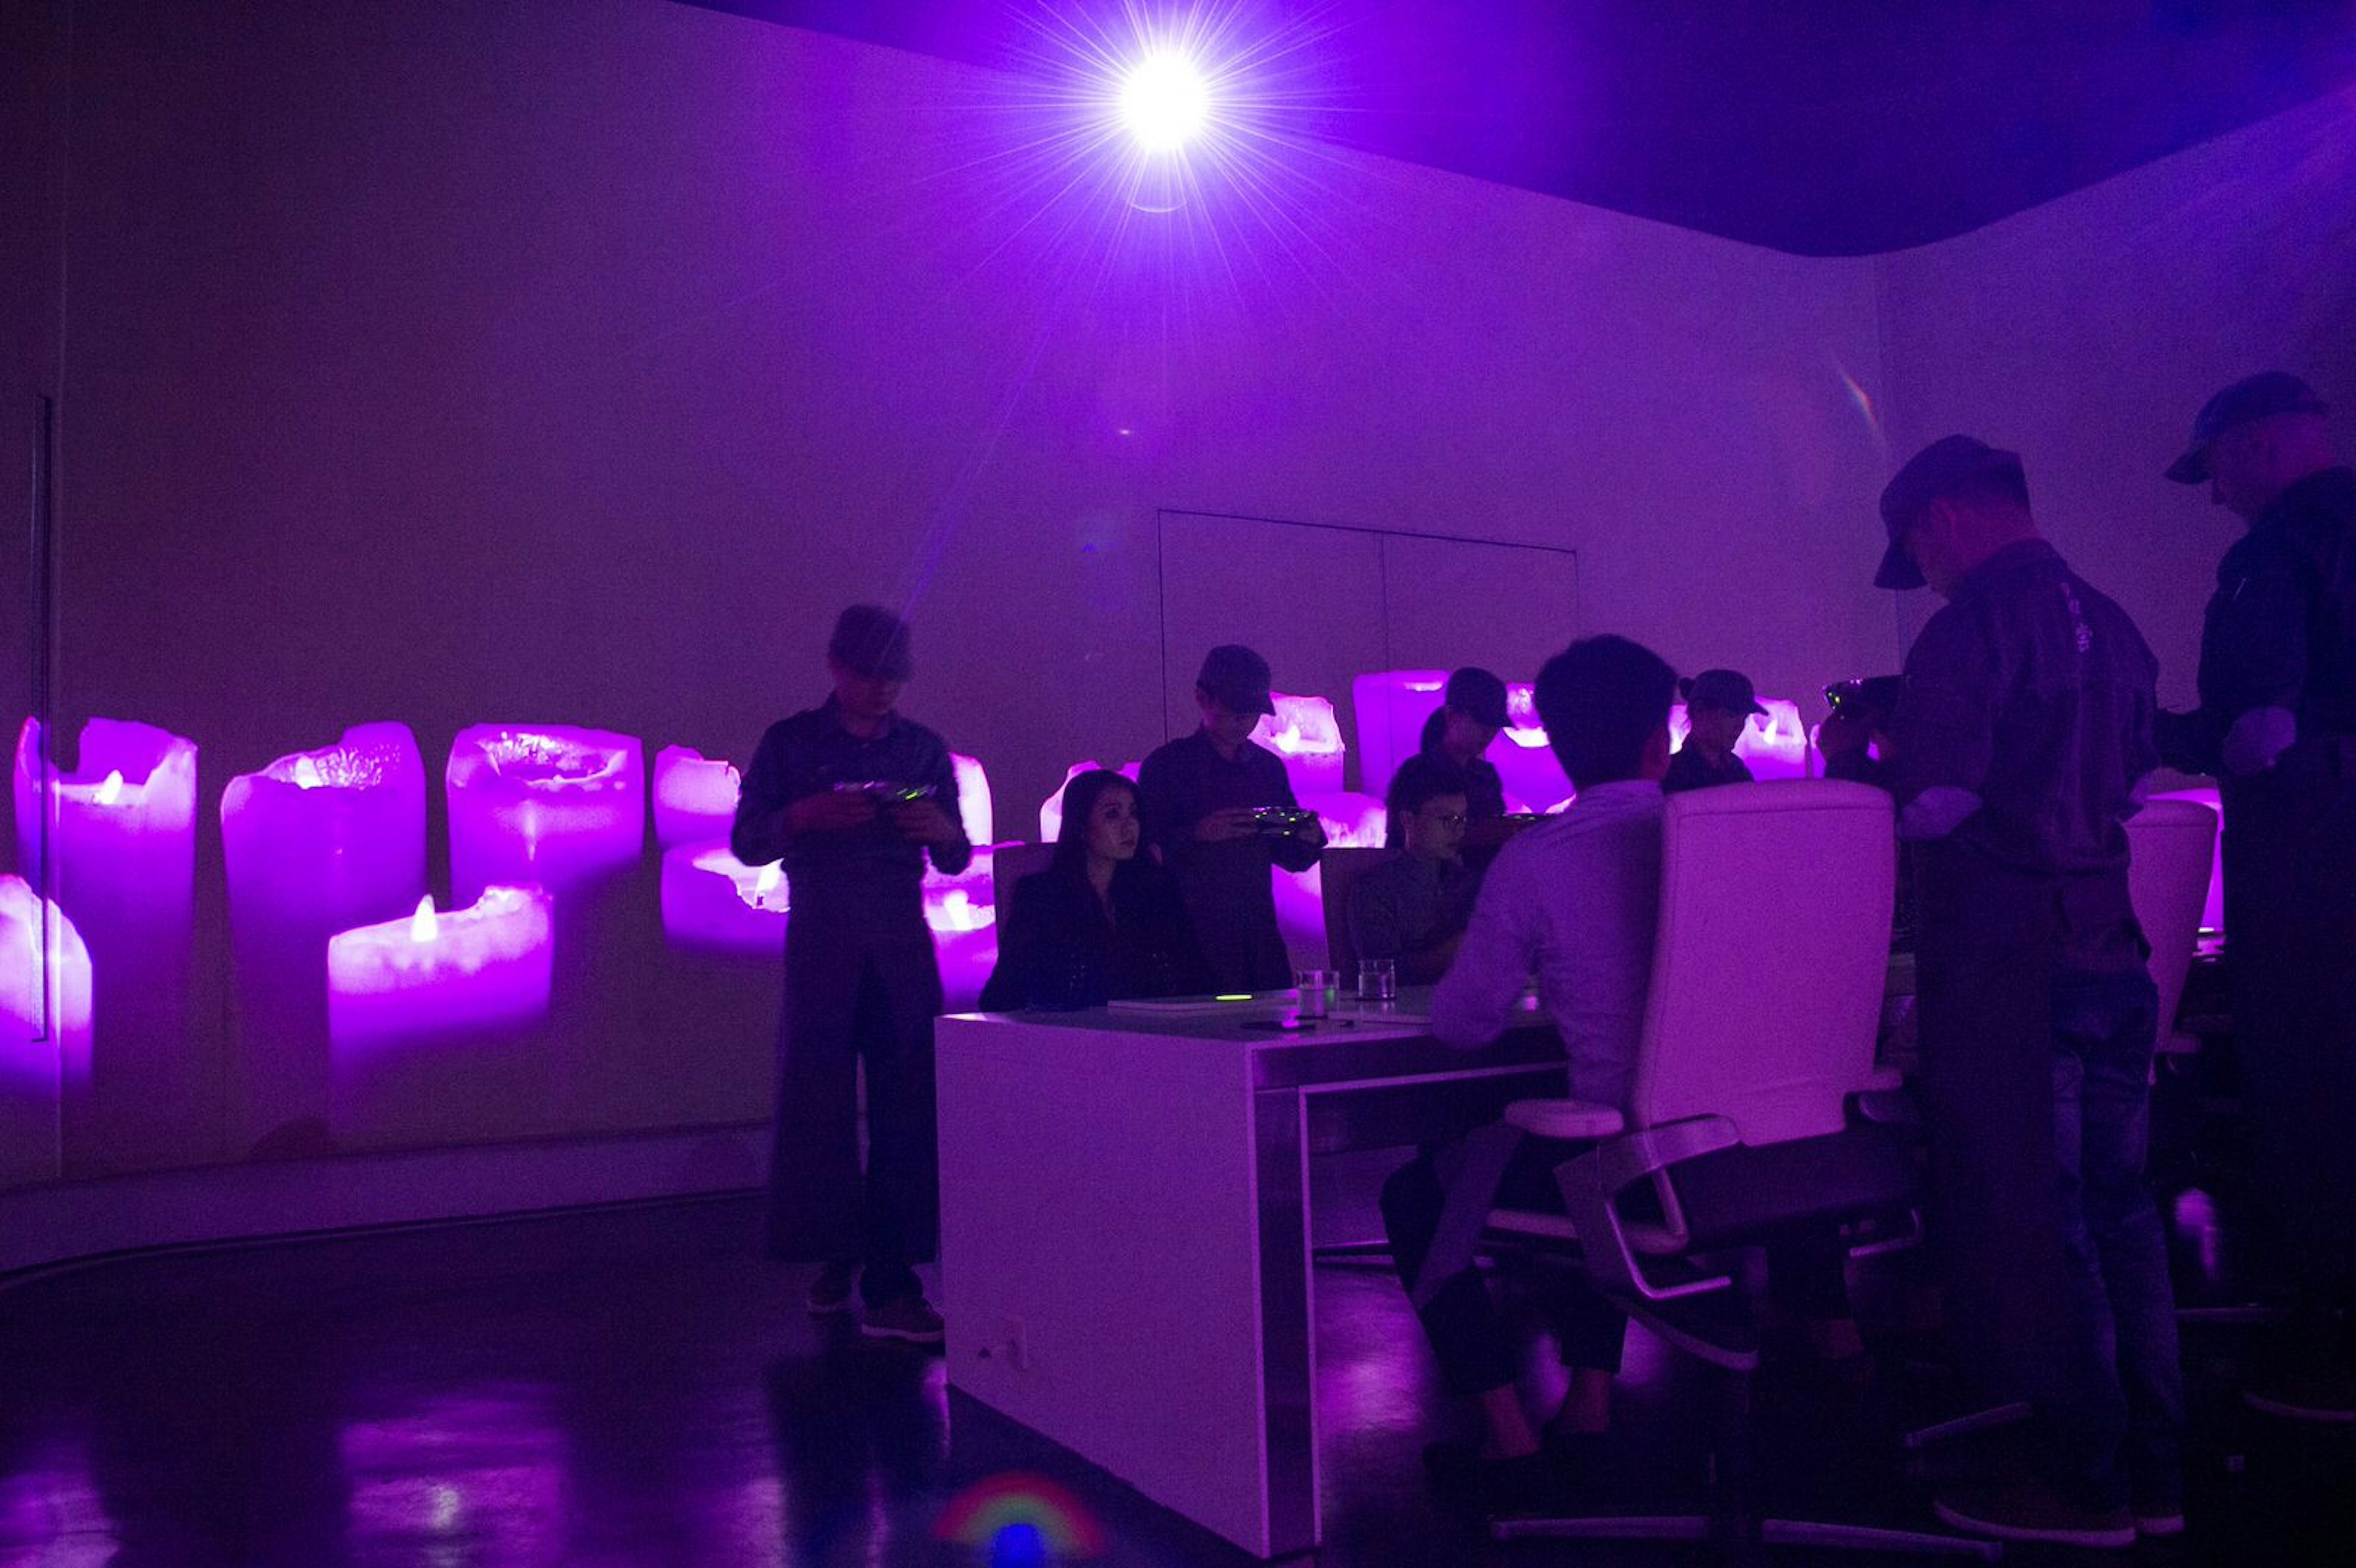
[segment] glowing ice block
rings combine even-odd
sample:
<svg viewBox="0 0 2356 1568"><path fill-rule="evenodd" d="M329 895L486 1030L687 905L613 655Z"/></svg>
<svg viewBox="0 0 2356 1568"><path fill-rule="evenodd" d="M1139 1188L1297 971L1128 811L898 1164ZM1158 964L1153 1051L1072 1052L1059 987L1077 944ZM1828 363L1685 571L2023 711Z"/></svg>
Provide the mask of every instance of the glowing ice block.
<svg viewBox="0 0 2356 1568"><path fill-rule="evenodd" d="M1759 703L1768 710L1765 715L1749 715L1734 748L1735 754L1746 762L1758 780L1807 778L1815 773L1811 736L1795 701L1761 698ZM1673 752L1682 749L1691 730L1686 705L1681 702L1672 706L1669 727Z"/></svg>
<svg viewBox="0 0 2356 1568"><path fill-rule="evenodd" d="M1074 764L1068 769L1064 781L1043 804L1040 812L1040 842L1051 844L1057 840L1060 831L1064 794L1071 780L1083 773L1103 770L1108 765L1090 760ZM1141 769L1141 763L1133 760L1112 769L1134 783Z"/></svg>
<svg viewBox="0 0 2356 1568"><path fill-rule="evenodd" d="M1283 763L1296 796L1338 792L1343 788L1345 752L1333 704L1321 696L1273 693L1274 714L1263 716L1251 733L1251 740L1275 752Z"/></svg>
<svg viewBox="0 0 2356 1568"><path fill-rule="evenodd" d="M1300 967L1323 967L1328 951L1320 865L1300 872L1270 868L1280 932ZM1360 792L1337 792L1303 797L1301 805L1316 812L1325 831L1327 848L1383 847L1387 816L1380 799Z"/></svg>
<svg viewBox="0 0 2356 1568"><path fill-rule="evenodd" d="M60 1175L61 1120L66 1095L86 1092L91 1075L92 977L90 953L70 921L54 905L40 899L22 878L0 875L0 1188Z"/></svg>
<svg viewBox="0 0 2356 1568"><path fill-rule="evenodd" d="M1571 785L1552 751L1547 735L1535 708L1533 686L1524 683L1507 685L1507 724L1489 748L1485 757L1498 769L1508 811L1544 811L1571 795Z"/></svg>
<svg viewBox="0 0 2356 1568"><path fill-rule="evenodd" d="M757 954L781 958L791 893L779 862L750 868L736 859L724 842L714 840L674 847L663 854L659 896L665 938L675 947L709 951Z"/></svg>
<svg viewBox="0 0 2356 1568"><path fill-rule="evenodd" d="M207 1073L187 1042L187 1001L192 965L192 910L198 749L194 741L145 723L92 718L81 731L78 768L59 773L37 720L27 720L20 733L14 779L20 867L65 911L88 947L94 984L91 1093L85 1104L68 1099L64 1152L69 1174L89 1174L198 1157L214 1134L204 1111Z"/></svg>
<svg viewBox="0 0 2356 1568"><path fill-rule="evenodd" d="M2222 934L2223 931L2222 901L2222 833L2212 852L2211 869L2201 923L2203 936ZM2215 784L2158 794L2152 798L2189 800L2203 804L2222 814L2222 794Z"/></svg>
<svg viewBox="0 0 2356 1568"><path fill-rule="evenodd" d="M558 897L627 865L638 858L646 832L645 781L640 742L633 737L580 727L480 725L461 731L453 743L446 772L453 895L469 903L490 885L536 883Z"/></svg>
<svg viewBox="0 0 2356 1568"><path fill-rule="evenodd" d="M958 795L959 816L969 842L978 847L994 842L994 817L990 786L984 767L977 758L952 753L951 759Z"/></svg>
<svg viewBox="0 0 2356 1568"><path fill-rule="evenodd" d="M1386 794L1398 765L1419 750L1422 726L1441 703L1448 672L1438 670L1398 670L1361 674L1352 680L1352 702L1356 720L1359 773L1362 789L1378 796Z"/></svg>
<svg viewBox="0 0 2356 1568"><path fill-rule="evenodd" d="M427 890L425 773L414 736L404 723L380 722L349 728L336 745L281 757L259 772L233 777L222 795L220 814L241 1029L231 1077L232 1140L241 1147L309 1122L323 1125L329 1104L327 945L335 933L397 917L414 908Z"/></svg>
<svg viewBox="0 0 2356 1568"><path fill-rule="evenodd" d="M550 1115L548 1062L541 1024L550 1004L553 944L552 899L539 887L493 886L469 908L437 912L429 898L411 916L337 933L327 949L331 1048L331 1118L338 1135L364 1143L513 1134L540 1130Z"/></svg>
<svg viewBox="0 0 2356 1568"><path fill-rule="evenodd" d="M692 749L677 745L664 748L655 758L652 781L654 826L658 845L666 851L681 846L725 839L730 832L741 786L739 770L725 759L707 759Z"/></svg>

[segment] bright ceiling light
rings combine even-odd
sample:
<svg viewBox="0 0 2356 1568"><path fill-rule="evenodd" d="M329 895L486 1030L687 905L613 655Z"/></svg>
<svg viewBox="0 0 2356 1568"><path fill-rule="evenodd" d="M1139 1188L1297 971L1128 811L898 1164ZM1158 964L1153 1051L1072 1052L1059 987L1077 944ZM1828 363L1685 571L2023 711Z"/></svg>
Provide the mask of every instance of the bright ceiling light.
<svg viewBox="0 0 2356 1568"><path fill-rule="evenodd" d="M1122 81L1119 102L1122 122L1148 153L1173 153L1203 129L1209 116L1211 92L1198 68L1182 54L1166 51L1148 56Z"/></svg>

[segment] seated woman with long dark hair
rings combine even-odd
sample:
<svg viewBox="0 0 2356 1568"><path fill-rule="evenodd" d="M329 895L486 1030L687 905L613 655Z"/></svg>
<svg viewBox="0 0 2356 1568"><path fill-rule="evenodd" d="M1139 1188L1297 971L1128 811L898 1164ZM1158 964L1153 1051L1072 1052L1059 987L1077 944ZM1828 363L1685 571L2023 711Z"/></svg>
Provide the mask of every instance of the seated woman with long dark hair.
<svg viewBox="0 0 2356 1568"><path fill-rule="evenodd" d="M1207 976L1173 876L1139 852L1141 836L1135 784L1117 773L1100 770L1074 776L1064 792L1062 822L1050 868L1016 883L1010 912L1002 912L999 963L980 998L983 1011L1009 1011L1026 1008L1078 1008L1117 998L1195 994L1207 989Z"/></svg>

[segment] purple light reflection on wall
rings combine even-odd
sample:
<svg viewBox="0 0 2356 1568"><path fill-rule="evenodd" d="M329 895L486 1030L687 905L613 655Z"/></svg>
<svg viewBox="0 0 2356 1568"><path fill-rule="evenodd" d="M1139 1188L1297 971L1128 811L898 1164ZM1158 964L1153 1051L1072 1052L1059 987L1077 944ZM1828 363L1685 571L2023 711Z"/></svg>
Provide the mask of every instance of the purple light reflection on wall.
<svg viewBox="0 0 2356 1568"><path fill-rule="evenodd" d="M725 759L711 759L690 748L676 745L664 748L655 758L652 784L654 825L658 844L663 850L727 838L741 788L740 770Z"/></svg>
<svg viewBox="0 0 2356 1568"><path fill-rule="evenodd" d="M709 841L669 848L663 855L659 895L665 938L675 947L732 953L760 954L781 958L791 893L779 862L751 868L737 859L723 842Z"/></svg>
<svg viewBox="0 0 2356 1568"><path fill-rule="evenodd" d="M1356 723L1361 788L1376 795L1384 795L1398 766L1419 749L1421 729L1428 717L1440 706L1447 671L1418 669L1361 673L1352 681L1352 703Z"/></svg>
<svg viewBox="0 0 2356 1568"><path fill-rule="evenodd" d="M91 964L94 1009L90 1094L66 1096L63 1143L69 1176L201 1157L212 1135L204 1114L208 1073L187 1041L187 998L192 965L192 910L198 749L195 742L152 725L98 718L80 731L79 767L63 774L49 761L45 791L42 727L29 719L20 731L14 778L20 863L70 917L87 946ZM48 862L42 868L40 833L46 806Z"/></svg>
<svg viewBox="0 0 2356 1568"><path fill-rule="evenodd" d="M86 1093L90 1081L92 975L89 952L72 924L57 907L40 899L21 877L0 875L0 1187L54 1179L59 1174L61 1118L66 1095Z"/></svg>
<svg viewBox="0 0 2356 1568"><path fill-rule="evenodd" d="M231 779L220 804L234 965L241 1007L241 1040L232 1075L232 1120L241 1142L327 1115L329 1096L327 944L336 933L398 917L413 909L426 891L425 773L415 739L405 723L380 722L349 728L336 745L281 757L261 771Z"/></svg>
<svg viewBox="0 0 2356 1568"><path fill-rule="evenodd" d="M454 741L444 778L448 803L453 898L468 903L492 884L535 882L556 895L628 865L640 855L646 830L645 777L640 743L635 737L578 727L484 725L463 730Z"/></svg>

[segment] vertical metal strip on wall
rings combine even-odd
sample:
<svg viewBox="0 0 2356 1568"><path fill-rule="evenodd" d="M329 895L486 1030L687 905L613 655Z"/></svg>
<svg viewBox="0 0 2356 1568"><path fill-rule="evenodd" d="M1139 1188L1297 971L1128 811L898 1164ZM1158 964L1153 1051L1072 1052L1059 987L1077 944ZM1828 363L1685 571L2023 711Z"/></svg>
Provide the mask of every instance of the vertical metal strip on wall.
<svg viewBox="0 0 2356 1568"><path fill-rule="evenodd" d="M50 760L55 646L55 496L56 405L52 396L35 396L29 524L27 626L29 677L28 714L37 727L30 833L21 821L17 830L32 844L28 878L41 901L39 941L40 1019L35 1043L48 1044L57 1005L54 971L58 933L50 848L53 770Z"/></svg>

